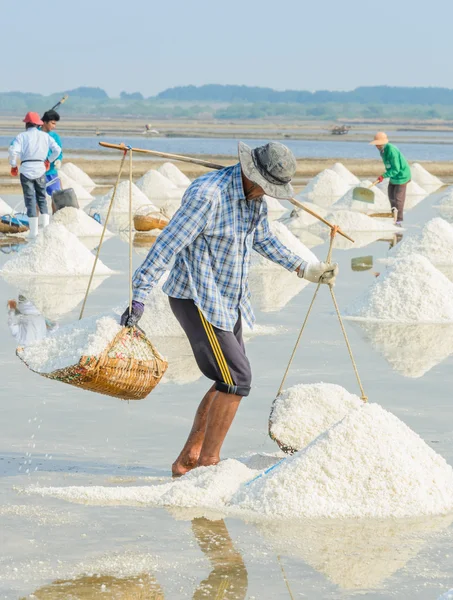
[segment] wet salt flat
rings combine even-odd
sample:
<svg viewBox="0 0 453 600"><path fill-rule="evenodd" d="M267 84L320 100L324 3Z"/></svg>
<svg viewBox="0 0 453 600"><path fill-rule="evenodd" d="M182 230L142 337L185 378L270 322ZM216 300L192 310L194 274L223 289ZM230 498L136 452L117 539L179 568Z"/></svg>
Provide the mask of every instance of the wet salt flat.
<svg viewBox="0 0 453 600"><path fill-rule="evenodd" d="M15 355L15 343L7 328L5 307L0 345L3 378L0 430L0 597L5 598L221 598L242 599L281 598L348 599L361 595L374 600L392 598L437 599L453 587L453 516L382 520L278 520L224 516L219 509L156 508L115 502L71 501L30 493L36 488L79 486L91 487L149 486L170 481L170 466L186 438L196 406L209 385L196 371L185 339L169 338L156 346L176 358L166 380L144 401L127 403L53 382L29 372ZM400 418L440 455L453 465L453 408L451 402L453 350L451 327L440 325L394 325L349 321L345 322L367 396ZM224 447L224 458L255 455L248 463L252 469L262 469L275 463L278 448L267 436L269 411L314 290L311 284L298 288L272 270L254 279L253 292L258 324L274 333L250 337L247 348L254 374L252 393L242 404ZM332 382L360 395L327 289L321 289L285 387L299 383ZM346 308L374 282L374 272L384 272L393 234L384 232L383 239L355 249L336 248L333 256L341 265L336 291L340 308ZM87 302L87 317L127 302L127 245L119 236L106 240L100 259L115 273L98 284ZM62 323L76 319L80 309L82 282L73 282L79 305L70 302L71 279L53 286L46 275L41 306ZM435 194L406 214L405 236L437 215ZM0 278L1 304L17 296L18 288ZM374 262L370 270L351 270L351 260L362 257L364 266ZM322 259L328 251L322 237L312 251ZM143 259L142 248L135 248L134 266ZM1 253L0 268L12 255ZM14 198L4 196L12 206Z"/></svg>

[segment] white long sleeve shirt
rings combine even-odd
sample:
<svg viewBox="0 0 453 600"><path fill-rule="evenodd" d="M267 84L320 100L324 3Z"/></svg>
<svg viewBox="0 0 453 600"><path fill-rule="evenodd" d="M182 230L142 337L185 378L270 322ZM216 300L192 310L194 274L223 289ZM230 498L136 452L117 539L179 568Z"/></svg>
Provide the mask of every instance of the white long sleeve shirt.
<svg viewBox="0 0 453 600"><path fill-rule="evenodd" d="M51 163L57 159L61 152L61 148L50 135L34 127L28 129L17 136L9 147L9 162L12 167L16 167L18 158L21 162L20 170L23 175L30 179L36 179L44 175L46 170L44 163L48 156L49 150L52 152L48 159Z"/></svg>
<svg viewBox="0 0 453 600"><path fill-rule="evenodd" d="M47 335L47 328L45 319L31 301L18 302L18 310L8 310L8 325L13 336L18 346L26 346L34 342L44 339Z"/></svg>

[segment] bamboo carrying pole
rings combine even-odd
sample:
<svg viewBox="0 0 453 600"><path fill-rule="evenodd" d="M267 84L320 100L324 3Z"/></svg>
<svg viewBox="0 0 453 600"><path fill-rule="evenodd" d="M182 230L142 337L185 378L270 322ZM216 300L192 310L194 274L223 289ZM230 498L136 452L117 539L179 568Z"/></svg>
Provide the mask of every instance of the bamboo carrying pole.
<svg viewBox="0 0 453 600"><path fill-rule="evenodd" d="M130 148L134 152L143 153L162 158L166 158L183 162L187 162L218 170L225 168L225 166L203 160L185 156L138 148ZM294 198L287 199L296 207L300 208L326 225L332 230L334 229L334 225L329 222L312 210L306 207L299 201ZM99 145L106 148L115 149L123 151L127 148L124 144L114 144L103 142L99 142ZM355 243L353 239L339 229L336 229L338 233L353 243Z"/></svg>

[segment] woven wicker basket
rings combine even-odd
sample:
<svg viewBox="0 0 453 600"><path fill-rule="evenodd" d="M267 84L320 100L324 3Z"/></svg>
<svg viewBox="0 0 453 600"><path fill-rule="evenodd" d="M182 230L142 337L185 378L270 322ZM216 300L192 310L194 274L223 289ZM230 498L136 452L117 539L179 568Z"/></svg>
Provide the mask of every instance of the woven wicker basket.
<svg viewBox="0 0 453 600"><path fill-rule="evenodd" d="M168 225L169 221L165 216L160 213L155 213L155 212L148 215L144 214L136 214L134 217L134 226L137 231L150 231L154 229L158 229L162 230Z"/></svg>
<svg viewBox="0 0 453 600"><path fill-rule="evenodd" d="M26 226L20 226L12 224L7 224L0 221L0 233L10 234L23 233L29 230L30 229Z"/></svg>
<svg viewBox="0 0 453 600"><path fill-rule="evenodd" d="M153 235L149 235L148 233L144 232L138 232L140 233L135 233L134 237L133 242L134 247L142 248L142 247L146 248L150 248L155 242L157 237Z"/></svg>
<svg viewBox="0 0 453 600"><path fill-rule="evenodd" d="M276 442L280 449L285 453L291 455L298 451L297 450L285 444L278 439L273 434L271 430L272 426L272 417L275 405L275 403L278 398L276 398L272 404L271 410L268 421L268 432L269 436L272 440Z"/></svg>
<svg viewBox="0 0 453 600"><path fill-rule="evenodd" d="M124 327L99 357L93 356L82 356L78 364L74 365L48 373L38 373L47 378L63 382L73 386L126 400L139 400L144 398L157 386L168 366L167 362L139 328L128 328ZM17 348L17 355L22 359L22 348Z"/></svg>

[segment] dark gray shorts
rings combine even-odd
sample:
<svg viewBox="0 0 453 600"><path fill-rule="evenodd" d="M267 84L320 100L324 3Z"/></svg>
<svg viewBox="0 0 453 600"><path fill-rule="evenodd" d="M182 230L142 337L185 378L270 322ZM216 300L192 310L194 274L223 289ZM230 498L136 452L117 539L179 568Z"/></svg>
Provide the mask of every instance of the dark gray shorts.
<svg viewBox="0 0 453 600"><path fill-rule="evenodd" d="M251 369L249 361L245 353L245 348L242 336L242 322L240 314L233 332L221 330L208 323L193 301L188 299L178 299L169 297L170 306L175 316L188 337L198 366L204 375L215 382L215 389L227 393L243 396L249 395L251 384Z"/></svg>

